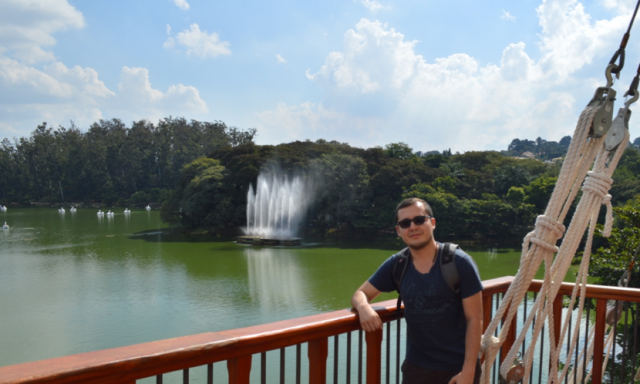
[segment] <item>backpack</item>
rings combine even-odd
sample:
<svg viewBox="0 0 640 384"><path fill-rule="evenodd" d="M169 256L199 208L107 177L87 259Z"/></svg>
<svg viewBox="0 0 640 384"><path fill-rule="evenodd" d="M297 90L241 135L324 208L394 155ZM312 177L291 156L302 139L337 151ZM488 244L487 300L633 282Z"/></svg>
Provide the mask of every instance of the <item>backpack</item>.
<svg viewBox="0 0 640 384"><path fill-rule="evenodd" d="M448 243L449 242L443 244L443 248L439 260L442 273L447 285L456 295L460 296L460 277L454 260L455 252L458 248L458 244ZM402 300L400 290L400 286L406 270L410 256L410 252L408 248L404 248L397 256L393 269L393 277L396 288L399 295L397 301L397 310L399 313Z"/></svg>

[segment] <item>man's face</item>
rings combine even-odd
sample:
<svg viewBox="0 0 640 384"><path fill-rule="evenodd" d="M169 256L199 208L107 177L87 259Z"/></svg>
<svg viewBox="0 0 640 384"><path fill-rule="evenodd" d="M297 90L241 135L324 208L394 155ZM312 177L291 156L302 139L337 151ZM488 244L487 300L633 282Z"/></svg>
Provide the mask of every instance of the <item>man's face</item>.
<svg viewBox="0 0 640 384"><path fill-rule="evenodd" d="M396 230L398 234L409 248L414 249L423 249L428 243L432 242L433 232L435 228L435 218L429 218L422 225L417 225L412 222L409 228L404 229L396 225ZM422 203L418 202L410 206L403 208L398 211L398 221L406 219L412 219L417 216L423 216L427 214Z"/></svg>

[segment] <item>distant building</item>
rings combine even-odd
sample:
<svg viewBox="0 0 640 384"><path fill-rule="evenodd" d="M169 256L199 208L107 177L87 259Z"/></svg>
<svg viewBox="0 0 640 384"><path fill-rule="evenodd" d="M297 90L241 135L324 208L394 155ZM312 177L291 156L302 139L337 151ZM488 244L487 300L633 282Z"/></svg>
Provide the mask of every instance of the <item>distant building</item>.
<svg viewBox="0 0 640 384"><path fill-rule="evenodd" d="M527 151L523 153L522 152L521 157L531 159L535 159L536 157L532 152L528 151Z"/></svg>

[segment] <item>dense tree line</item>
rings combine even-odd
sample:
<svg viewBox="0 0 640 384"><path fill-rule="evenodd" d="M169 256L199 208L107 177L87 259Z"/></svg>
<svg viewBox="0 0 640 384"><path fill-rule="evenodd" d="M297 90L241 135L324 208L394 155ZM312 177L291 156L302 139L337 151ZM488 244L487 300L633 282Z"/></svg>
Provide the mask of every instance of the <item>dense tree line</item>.
<svg viewBox="0 0 640 384"><path fill-rule="evenodd" d="M249 184L254 184L261 170L277 167L287 174L304 174L315 183L313 201L303 225L310 228L324 228L328 226L347 230L366 231L392 228L395 205L404 197L413 196L423 197L432 204L436 218L446 218L438 222L439 237L463 237L484 236L505 238L523 234L531 225L536 214L543 213L561 166L532 159L516 159L493 151L452 154L448 150L419 156L405 143L393 143L386 146L365 149L352 147L344 143L319 140L282 144L273 146L249 144L232 147L222 147L211 152L210 159L199 159L185 168L179 185L163 207L162 214L165 220L189 227L209 227L226 228L246 225L246 198Z"/></svg>
<svg viewBox="0 0 640 384"><path fill-rule="evenodd" d="M555 150L568 147L571 138L565 137L558 143L538 139L534 141L514 139L506 151L454 153L449 149L424 153L415 151L406 143L390 143L384 147L358 148L334 141L319 140L272 145L256 145L253 141L256 131L252 129L243 131L220 122L202 122L180 118L166 118L155 124L145 121L134 122L129 126L116 119L94 123L84 132L74 126L53 128L42 124L28 137L0 142L0 204L91 202L128 205L163 204L162 216L165 221L186 227L238 228L246 224L246 198L249 185L254 184L261 170L278 168L287 175L304 174L311 183L312 202L303 225L309 228L336 228L366 232L392 229L395 204L404 197L413 196L423 197L432 204L438 221L438 232L441 237L480 237L518 238L530 228L536 215L543 212L554 187L561 163L517 158L525 149L541 157L561 157L564 153ZM615 173L612 191L614 205L620 206L640 193L640 151L630 143Z"/></svg>
<svg viewBox="0 0 640 384"><path fill-rule="evenodd" d="M364 149L333 141L318 140L283 144L273 146L249 144L232 147L221 147L210 152L210 159L199 159L185 168L179 185L162 209L164 220L190 227L232 228L246 225L246 202L248 186L255 183L261 170L278 168L287 175L303 174L313 181L313 202L303 225L309 228L329 227L360 231L392 229L394 206L404 197L420 196L431 204L438 222L439 237L485 237L518 239L533 226L536 215L543 213L556 182L562 162L549 163L536 159L521 159L493 151L459 153L453 154L448 150L424 154L416 152L405 143L392 143L385 146ZM631 144L626 150L614 176L613 205L621 205L640 193L640 152ZM571 139L562 139L562 146L568 145Z"/></svg>
<svg viewBox="0 0 640 384"><path fill-rule="evenodd" d="M14 203L25 205L31 202L58 203L73 202L100 202L110 204L121 204L143 205L163 200L163 194L175 188L181 178L181 170L185 165L218 149L251 143L255 134L255 129L243 131L220 122L202 122L170 117L153 124L145 120L134 122L129 127L117 119L95 122L85 133L74 126L53 128L44 123L36 128L28 138L16 139L12 142L5 138L0 144L0 202L5 204Z"/></svg>

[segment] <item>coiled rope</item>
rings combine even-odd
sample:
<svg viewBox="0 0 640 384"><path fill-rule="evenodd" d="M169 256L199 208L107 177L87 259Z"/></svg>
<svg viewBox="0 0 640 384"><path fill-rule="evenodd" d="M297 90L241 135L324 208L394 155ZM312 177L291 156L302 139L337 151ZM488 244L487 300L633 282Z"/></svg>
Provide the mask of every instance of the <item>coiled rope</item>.
<svg viewBox="0 0 640 384"><path fill-rule="evenodd" d="M629 105L638 99L638 86L640 75L640 66L625 96L633 96L620 110L610 131L613 104L616 92L611 88L613 84L612 73L618 78L624 65L625 49L640 4L638 0L628 28L618 49L614 54L606 71L607 85L598 89L592 100L580 115L558 180L544 214L538 217L533 231L526 235L523 241L520 268L487 329L481 343L484 362L481 384L490 384L490 369L509 332L512 322L534 276L544 261L544 280L537 298L519 334L500 367L500 376L507 378L511 367L535 319L529 345L525 352L523 383L528 384L536 342L547 319L548 340L555 340L553 302L566 275L582 238L587 229L587 240L568 308L573 308L579 295L578 316L583 314L588 270L596 222L601 205L605 205L607 210L603 235L609 237L613 221L610 190L613 181L612 176L629 139L627 123L630 116ZM558 344L552 345L548 384L560 383L567 375L570 364L566 364L558 375L558 365L561 347L568 332L570 316L566 316L558 336ZM560 248L556 244L565 232L564 220L580 189L584 191ZM579 326L573 332L567 356L572 356L579 334ZM606 365L613 340L611 330L605 343ZM590 336L590 345L584 349L591 360L594 336ZM497 337L493 337L500 324L503 325ZM581 376L582 369L572 370L571 377L577 372Z"/></svg>
<svg viewBox="0 0 640 384"><path fill-rule="evenodd" d="M603 108L611 110L612 104L597 104L592 101L581 114L575 129L572 142L545 213L536 220L535 229L524 237L520 268L483 337L482 346L485 358L481 383L489 384L489 372L508 333L519 304L523 299L535 274L543 262L545 266L544 280L539 294L517 338L500 369L501 377L507 377L509 369L535 319L530 342L524 356L525 375L523 381L527 384L533 360L533 350L547 318L549 341L555 338L552 304L567 273L585 231L589 227L584 254L578 273L576 284L572 293L570 307L574 305L576 297L580 295L579 314L583 309L592 240L600 205L607 206L607 219L605 225L605 235L610 234L613 219L611 208L609 190L613 181L611 177L626 146L618 145L613 149L606 149L605 136L595 137L594 118L601 116ZM567 332L569 318L566 318L559 335L560 342L552 348L549 383L559 383L567 373L567 364L559 376L557 363L562 344ZM555 245L565 232L563 222L571 205L580 189L581 183L583 194L561 246ZM615 95L610 82L601 92L610 103ZM629 141L628 131L624 130L618 139L622 144ZM569 356L575 346L578 335L577 329L573 333ZM501 323L502 327L497 338L492 336Z"/></svg>

